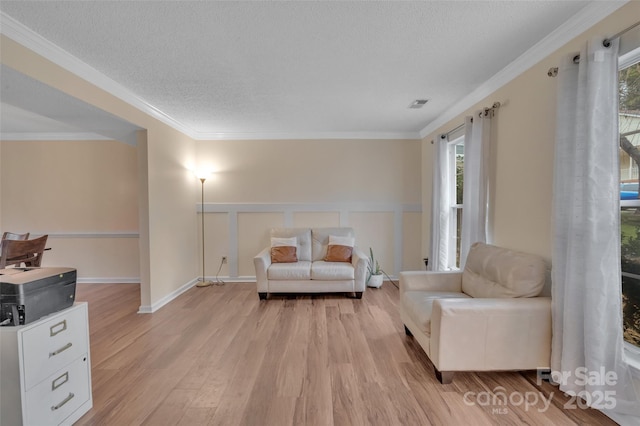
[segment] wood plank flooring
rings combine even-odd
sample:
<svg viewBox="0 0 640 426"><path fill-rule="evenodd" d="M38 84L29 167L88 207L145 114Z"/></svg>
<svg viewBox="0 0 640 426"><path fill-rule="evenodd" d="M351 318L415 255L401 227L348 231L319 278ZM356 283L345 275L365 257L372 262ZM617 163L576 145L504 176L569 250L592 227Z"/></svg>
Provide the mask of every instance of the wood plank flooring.
<svg viewBox="0 0 640 426"><path fill-rule="evenodd" d="M587 409L566 409L569 400L550 384L536 385L535 372L517 373L458 373L451 385L441 385L435 378L432 365L418 344L405 334L398 312L398 289L386 281L380 289L368 289L360 300L337 295L298 296L272 296L268 301L259 301L254 284L244 283L191 289L154 314L136 314L139 304L139 286L126 284L78 284L76 300L89 302L91 353L94 407L78 421L78 425L394 425L537 425L616 424L599 412ZM487 396L502 392L513 398L506 405L492 404ZM539 399L534 406L526 406L519 396ZM542 398L548 400L552 400L546 410Z"/></svg>

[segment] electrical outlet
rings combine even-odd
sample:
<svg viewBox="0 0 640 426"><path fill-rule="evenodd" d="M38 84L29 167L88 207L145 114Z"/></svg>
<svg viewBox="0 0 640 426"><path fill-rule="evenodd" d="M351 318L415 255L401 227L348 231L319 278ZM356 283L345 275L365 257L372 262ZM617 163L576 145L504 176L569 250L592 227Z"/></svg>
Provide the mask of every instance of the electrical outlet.
<svg viewBox="0 0 640 426"><path fill-rule="evenodd" d="M226 256L222 256L222 264L226 264L227 262L227 258Z"/></svg>

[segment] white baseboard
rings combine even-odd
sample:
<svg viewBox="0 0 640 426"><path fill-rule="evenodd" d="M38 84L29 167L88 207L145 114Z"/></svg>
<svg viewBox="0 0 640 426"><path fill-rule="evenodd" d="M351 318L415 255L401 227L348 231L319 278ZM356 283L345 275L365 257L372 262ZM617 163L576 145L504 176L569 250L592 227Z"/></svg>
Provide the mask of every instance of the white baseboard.
<svg viewBox="0 0 640 426"><path fill-rule="evenodd" d="M240 276L238 277L217 277L221 280L225 282L234 283L255 283L256 281L256 277L254 276ZM211 280L215 282L215 276L214 278L210 278Z"/></svg>
<svg viewBox="0 0 640 426"><path fill-rule="evenodd" d="M140 305L138 313L145 314L153 313L172 301L180 295L194 286L199 280L199 276L191 280L182 286L151 305ZM217 278L226 283L255 282L257 278L253 277L219 277ZM214 277L206 277L206 279L215 282L216 278Z"/></svg>
<svg viewBox="0 0 640 426"><path fill-rule="evenodd" d="M138 313L145 314L153 313L172 301L180 295L188 290L192 287L199 281L199 277L196 277L176 290L167 295L152 305L141 305L139 308ZM225 277L217 277L220 281L224 281L226 283L249 283L256 282L256 276ZM216 277L206 277L206 279L216 282ZM398 279L392 276L393 281Z"/></svg>
<svg viewBox="0 0 640 426"><path fill-rule="evenodd" d="M140 277L125 277L107 278L103 278L89 277L87 278L78 278L76 283L87 284L140 284Z"/></svg>
<svg viewBox="0 0 640 426"><path fill-rule="evenodd" d="M192 287L198 282L198 277L188 282L182 286L151 305L140 305L138 313L144 314L151 313L155 312L165 305L167 304Z"/></svg>

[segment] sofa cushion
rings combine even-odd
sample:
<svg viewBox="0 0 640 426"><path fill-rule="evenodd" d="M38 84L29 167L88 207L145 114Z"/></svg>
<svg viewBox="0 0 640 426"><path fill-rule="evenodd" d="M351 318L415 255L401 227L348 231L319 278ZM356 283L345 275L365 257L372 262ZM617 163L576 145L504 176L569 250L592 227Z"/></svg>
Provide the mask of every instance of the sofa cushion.
<svg viewBox="0 0 640 426"><path fill-rule="evenodd" d="M300 261L293 263L272 263L269 267L267 273L268 280L307 280L311 279L311 262L307 261Z"/></svg>
<svg viewBox="0 0 640 426"><path fill-rule="evenodd" d="M312 260L315 261L323 260L326 256L329 243L329 237L332 236L355 238L355 234L352 228L346 227L341 227L337 228L311 228L312 240Z"/></svg>
<svg viewBox="0 0 640 426"><path fill-rule="evenodd" d="M311 230L308 228L273 228L270 232L270 237L287 238L296 237L296 252L299 261L311 261Z"/></svg>
<svg viewBox="0 0 640 426"><path fill-rule="evenodd" d="M351 263L339 262L334 262L316 261L312 263L311 270L311 280L353 280L355 275L354 268Z"/></svg>
<svg viewBox="0 0 640 426"><path fill-rule="evenodd" d="M448 298L469 298L471 297L463 293L451 292L438 292L416 291L405 291L402 296L402 303L404 312L412 319L414 323L418 325L423 332L430 336L430 326L433 303L434 300Z"/></svg>
<svg viewBox="0 0 640 426"><path fill-rule="evenodd" d="M546 272L546 263L541 257L531 254L516 251L482 243L474 243L469 252L462 278L462 289L464 293L476 298L527 297L536 297L542 290L545 282Z"/></svg>

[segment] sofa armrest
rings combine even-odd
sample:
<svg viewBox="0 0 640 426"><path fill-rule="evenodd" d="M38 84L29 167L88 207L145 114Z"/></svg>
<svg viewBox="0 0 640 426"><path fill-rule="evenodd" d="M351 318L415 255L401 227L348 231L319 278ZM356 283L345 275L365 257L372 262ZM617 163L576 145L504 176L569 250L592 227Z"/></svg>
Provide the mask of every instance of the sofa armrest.
<svg viewBox="0 0 640 426"><path fill-rule="evenodd" d="M402 271L399 276L399 282L400 296L406 291L426 291L449 292L461 292L462 284L462 272L458 271L446 272L418 271Z"/></svg>
<svg viewBox="0 0 640 426"><path fill-rule="evenodd" d="M366 286L367 264L368 266L369 259L364 253L364 252L356 247L354 247L352 251L352 264L354 268L354 292L362 292L365 290Z"/></svg>
<svg viewBox="0 0 640 426"><path fill-rule="evenodd" d="M271 254L270 249L271 248L267 247L254 257L254 265L256 274L257 290L260 293L268 293L268 284L267 271L271 263Z"/></svg>
<svg viewBox="0 0 640 426"><path fill-rule="evenodd" d="M461 299L439 299L434 301L431 318L430 358L439 371L525 370L549 367L551 347L551 299L547 297L534 297L532 298L515 298L483 299L479 298Z"/></svg>

